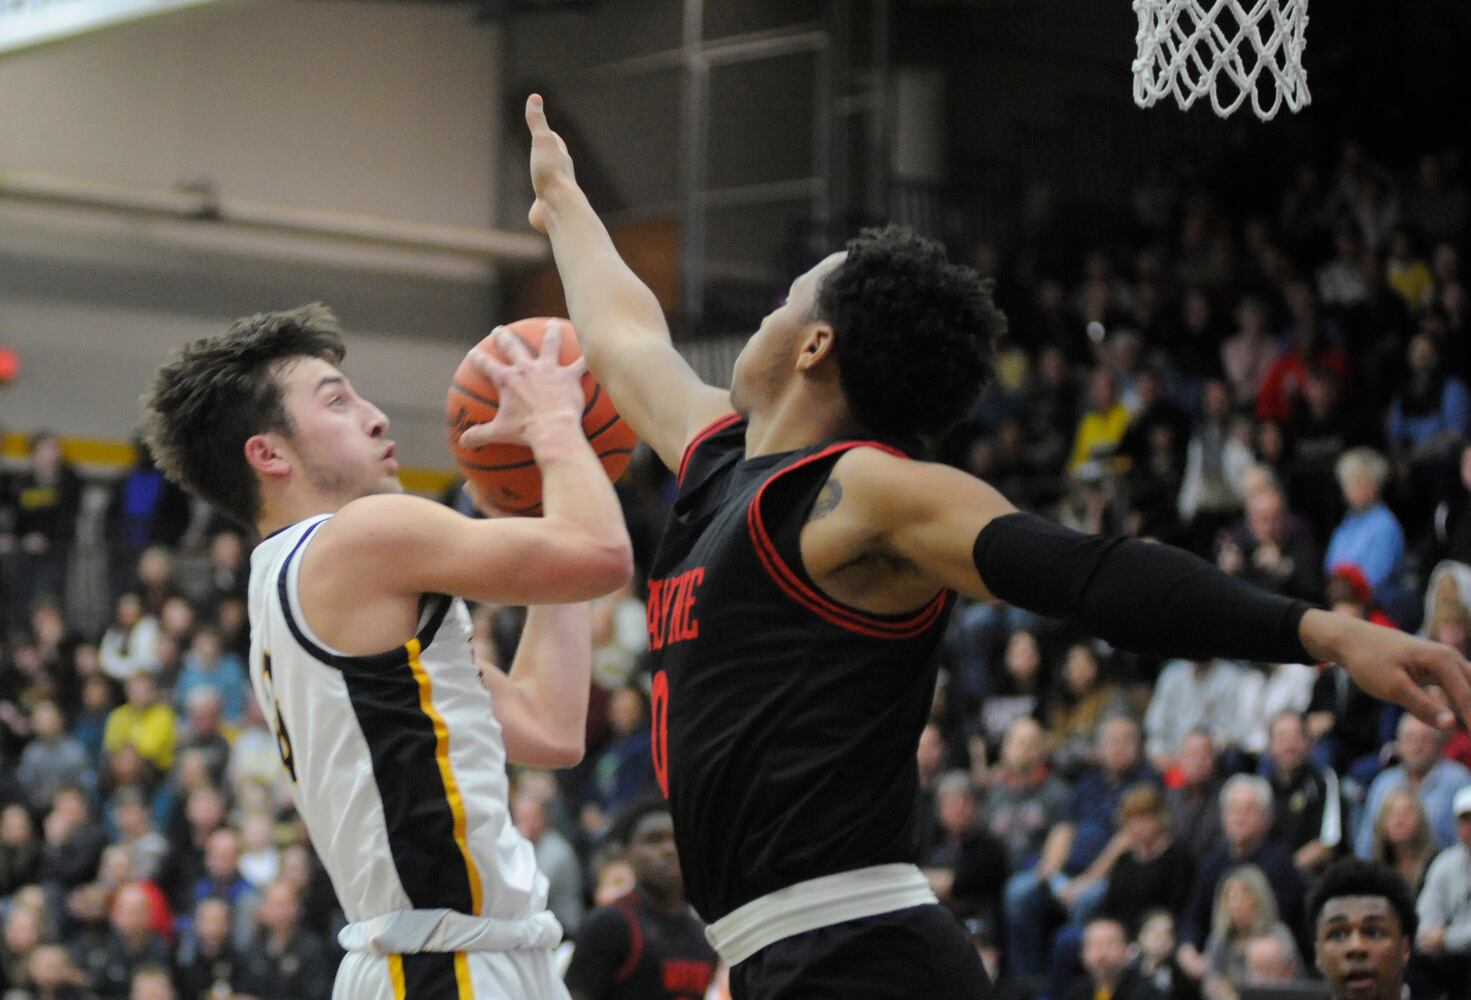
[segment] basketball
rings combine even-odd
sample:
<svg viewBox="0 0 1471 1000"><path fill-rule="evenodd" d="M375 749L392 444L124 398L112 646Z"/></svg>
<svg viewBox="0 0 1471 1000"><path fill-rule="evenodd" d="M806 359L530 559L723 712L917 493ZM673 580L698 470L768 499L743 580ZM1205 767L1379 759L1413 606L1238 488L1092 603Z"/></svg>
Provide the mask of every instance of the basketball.
<svg viewBox="0 0 1471 1000"><path fill-rule="evenodd" d="M528 447L511 444L489 444L476 449L461 446L460 437L464 428L493 420L498 404L498 388L466 359L458 366L447 395L446 414L450 446L461 473L484 490L488 500L510 513L529 515L541 514L542 485L540 473ZM582 415L583 430L612 481L618 479L629 464L637 438L620 416L597 380L590 373L583 376L584 407ZM533 351L539 350L549 317L519 319L506 327ZM564 319L558 363L566 365L581 355L574 328ZM494 334L482 340L478 346L504 362L509 360L494 344Z"/></svg>

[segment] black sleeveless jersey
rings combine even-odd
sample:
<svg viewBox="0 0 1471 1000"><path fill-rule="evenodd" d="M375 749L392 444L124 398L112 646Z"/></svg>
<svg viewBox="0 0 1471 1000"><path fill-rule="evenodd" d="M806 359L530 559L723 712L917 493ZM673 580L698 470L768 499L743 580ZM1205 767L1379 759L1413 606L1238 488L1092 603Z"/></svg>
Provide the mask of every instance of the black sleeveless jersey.
<svg viewBox="0 0 1471 1000"><path fill-rule="evenodd" d="M715 921L748 901L800 881L870 865L917 860L917 741L930 711L937 669L934 652L953 603L953 592L943 591L917 613L879 616L837 602L819 591L801 564L799 540L810 508L840 455L857 446L902 451L877 441L831 441L793 452L744 459L746 423L734 414L713 423L691 442L680 465L678 494L651 571L648 623L653 670L653 748L656 776L670 804L687 895L704 920Z"/></svg>

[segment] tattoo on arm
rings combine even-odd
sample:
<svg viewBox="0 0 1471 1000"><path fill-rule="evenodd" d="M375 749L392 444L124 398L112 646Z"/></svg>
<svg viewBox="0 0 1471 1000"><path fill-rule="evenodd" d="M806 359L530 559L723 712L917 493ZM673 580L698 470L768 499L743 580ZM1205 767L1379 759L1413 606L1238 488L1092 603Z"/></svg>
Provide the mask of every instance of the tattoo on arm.
<svg viewBox="0 0 1471 1000"><path fill-rule="evenodd" d="M842 499L842 489L840 483L835 479L830 478L823 487L814 503L807 519L809 523L818 520L835 509Z"/></svg>

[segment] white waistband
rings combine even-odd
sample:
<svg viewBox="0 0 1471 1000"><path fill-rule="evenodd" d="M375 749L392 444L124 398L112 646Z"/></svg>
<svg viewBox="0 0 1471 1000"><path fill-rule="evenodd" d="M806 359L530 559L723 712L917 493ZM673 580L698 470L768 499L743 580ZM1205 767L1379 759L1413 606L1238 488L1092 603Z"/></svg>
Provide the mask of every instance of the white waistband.
<svg viewBox="0 0 1471 1000"><path fill-rule="evenodd" d="M338 943L347 951L381 955L464 951L487 952L555 948L562 938L562 927L550 911L542 911L520 921L473 916L446 909L394 911L372 919L350 923L339 932Z"/></svg>
<svg viewBox="0 0 1471 1000"><path fill-rule="evenodd" d="M706 927L706 938L728 966L733 966L776 941L822 927L915 906L938 903L925 875L915 865L896 863L858 869L796 883L749 902Z"/></svg>

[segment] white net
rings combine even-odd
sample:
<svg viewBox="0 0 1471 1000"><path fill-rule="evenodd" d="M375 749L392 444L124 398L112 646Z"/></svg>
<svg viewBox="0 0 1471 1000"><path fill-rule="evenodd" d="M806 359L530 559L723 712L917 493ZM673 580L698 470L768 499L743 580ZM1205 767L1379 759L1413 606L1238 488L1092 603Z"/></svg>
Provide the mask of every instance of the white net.
<svg viewBox="0 0 1471 1000"><path fill-rule="evenodd" d="M1301 60L1305 43L1308 0L1134 0L1133 7L1138 17L1137 56L1133 66L1135 103L1145 109L1172 93L1180 107L1186 110L1207 93L1215 113L1225 118L1249 100L1254 113L1264 121L1272 118L1284 103L1294 113L1311 101Z"/></svg>

